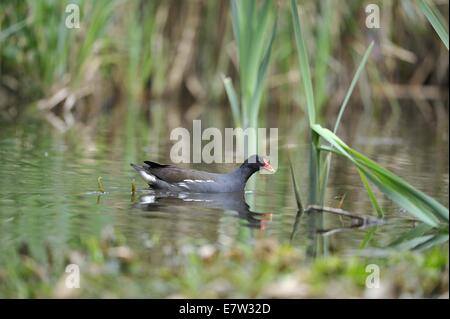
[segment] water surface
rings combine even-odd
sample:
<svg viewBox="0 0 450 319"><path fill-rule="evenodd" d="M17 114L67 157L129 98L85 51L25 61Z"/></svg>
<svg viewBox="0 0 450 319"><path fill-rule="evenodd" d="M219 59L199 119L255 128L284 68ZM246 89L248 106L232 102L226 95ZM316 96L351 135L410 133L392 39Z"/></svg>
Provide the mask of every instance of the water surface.
<svg viewBox="0 0 450 319"><path fill-rule="evenodd" d="M308 145L301 139L280 130L280 143L279 166L276 175L254 175L252 185L243 195L177 195L151 192L129 166L129 160L141 161L146 159L169 163L170 144L167 140L168 133L163 127L156 137L150 127L147 138L125 141L123 132L113 133L106 127L99 129L95 136L86 138L80 128L62 136L44 123L30 123L18 126L5 126L1 129L0 148L0 263L6 263L12 251L19 251L24 244L35 258L45 260L48 247L52 247L56 260L74 246L78 238L98 238L111 229L125 237L129 246L135 250L147 250L152 257L148 261L150 267L165 262L156 256L170 255L171 249L181 249L187 243L195 246L207 243L222 247L231 247L238 242L250 245L263 238L271 238L304 248L313 254L349 255L358 253L362 242L373 227L352 225L352 221L330 214L324 214L322 227L317 227L315 220L319 214L299 216L294 194L287 158L288 151L292 159L303 200L307 198ZM345 141L448 206L448 137L423 121L400 120L400 124L378 123L365 119L357 119L341 132ZM345 160L334 157L325 205L336 208L342 203L343 209L360 216L376 216L356 172ZM380 195L386 215L383 225L378 225L367 247L384 247L399 235L415 225L410 216ZM196 165L195 168L224 172L237 166L228 164ZM101 175L107 193L98 194L97 179ZM135 178L138 189L134 197L131 193L131 182Z"/></svg>

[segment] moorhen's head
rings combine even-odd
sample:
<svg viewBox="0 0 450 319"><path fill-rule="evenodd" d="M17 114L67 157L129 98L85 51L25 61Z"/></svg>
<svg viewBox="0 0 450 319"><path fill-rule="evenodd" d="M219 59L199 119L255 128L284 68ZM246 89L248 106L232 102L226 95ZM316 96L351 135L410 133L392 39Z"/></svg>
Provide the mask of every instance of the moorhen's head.
<svg viewBox="0 0 450 319"><path fill-rule="evenodd" d="M253 155L248 158L244 162L241 166L241 168L247 168L254 172L261 170L259 169L264 169L270 172L274 172L275 171L272 167L268 161L261 156L257 155Z"/></svg>

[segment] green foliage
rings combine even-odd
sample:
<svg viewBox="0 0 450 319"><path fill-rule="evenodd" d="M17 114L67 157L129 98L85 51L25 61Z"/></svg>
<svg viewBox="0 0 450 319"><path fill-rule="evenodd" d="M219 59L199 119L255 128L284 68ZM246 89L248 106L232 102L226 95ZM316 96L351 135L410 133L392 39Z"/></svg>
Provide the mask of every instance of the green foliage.
<svg viewBox="0 0 450 319"><path fill-rule="evenodd" d="M314 102L314 97L306 45L302 33L302 29L295 0L291 0L291 10L297 48L300 71L303 85L306 94L307 110L312 137L312 152L318 152L325 149L320 145L319 136L331 145L329 150L345 157L356 166L361 177L362 182L368 193L369 197L379 216L384 215L367 180L367 179L376 186L387 196L398 205L406 210L416 218L434 227L438 226L440 222L448 224L449 220L449 210L435 200L412 186L402 179L348 146L336 135L340 122L354 88L366 64L374 43L369 46L360 63L342 104L335 124L334 133L316 123L316 106ZM324 190L325 184L328 179L329 167L322 169L323 163L320 159L320 153L312 158L316 168L316 175L326 175L318 178L323 184L318 188L311 187L310 191ZM325 165L329 165L330 161L325 161Z"/></svg>
<svg viewBox="0 0 450 319"><path fill-rule="evenodd" d="M364 297L366 289L365 284L367 278L366 265L374 263L384 269L383 280L395 281L395 289L389 289L388 285L385 292L394 297L411 296L408 287L418 279L427 284L417 290L417 297L436 297L446 292L446 287L441 285L448 261L448 255L441 249L431 250L419 255L415 252L403 252L391 258L340 258L336 256L322 257L305 264L305 257L301 249L268 241L258 241L254 247L238 244L226 249L222 249L211 246L191 246L185 242L184 247L189 249L188 253L174 252L172 256L164 256L172 261L161 267L149 267L147 261L149 252L145 250L132 250L123 240L99 239L93 237L79 238L76 247L65 251L63 260L73 261L78 255L84 259L80 266L82 281L79 289L64 289L66 263L62 263L51 267L44 267L45 263L36 259L31 255L9 255L7 267L0 263L0 274L7 271L8 276L3 278L0 287L0 294L7 298L103 298L107 297L128 298L161 298L174 297L197 298L238 298L337 297L336 288L341 298ZM204 255L200 252L207 247L211 254ZM51 255L59 252L52 249ZM404 271L407 266L408 272Z"/></svg>
<svg viewBox="0 0 450 319"><path fill-rule="evenodd" d="M314 125L316 122L316 109L315 105L311 74L309 61L306 46L302 32L302 29L297 9L296 0L291 0L291 10L293 22L295 37L295 41L297 49L299 65L300 72L302 76L302 81L306 97L307 112L310 126Z"/></svg>
<svg viewBox="0 0 450 319"><path fill-rule="evenodd" d="M332 33L334 29L333 26L334 21L333 17L336 11L336 6L337 2L333 0L325 0L320 2L321 14L321 19L318 27L316 48L317 54L315 63L314 76L315 98L315 103L317 107L317 112L319 116L322 112L323 108L328 99L326 86L327 82L329 65L332 54L333 44Z"/></svg>
<svg viewBox="0 0 450 319"><path fill-rule="evenodd" d="M326 141L331 144L337 154L342 155L350 161L375 185L387 196L398 205L406 210L416 218L434 227L438 226L441 221L448 224L449 216L449 210L429 196L418 190L399 177L379 165L365 156L345 144L342 140L329 130L321 127L317 124L311 128Z"/></svg>
<svg viewBox="0 0 450 319"><path fill-rule="evenodd" d="M238 50L240 83L240 102L229 78L224 79L225 88L229 98L234 119L236 124L245 127L257 127L257 123L264 83L267 76L272 46L276 31L276 21L272 1L266 0L259 6L257 1L253 0L245 1L241 1L231 0L232 16L232 23L234 35Z"/></svg>
<svg viewBox="0 0 450 319"><path fill-rule="evenodd" d="M345 111L348 104L348 102L359 79L363 70L372 51L374 43L372 42L367 49L360 63L354 76L339 110L335 125L333 132L336 134L338 130L342 117Z"/></svg>
<svg viewBox="0 0 450 319"><path fill-rule="evenodd" d="M108 25L116 2L100 0L94 2L82 1L78 3L83 24L83 28L71 29L66 26L65 3L57 1L24 1L22 6L18 6L13 16L8 17L12 20L11 26L0 33L0 44L5 50L3 57L11 58L11 65L17 64L27 68L28 76L40 79L43 83L42 91L48 89L56 83L76 83L83 75L84 67L91 62L95 52L95 46ZM15 53L18 44L21 50ZM13 55L8 56L9 49Z"/></svg>
<svg viewBox="0 0 450 319"><path fill-rule="evenodd" d="M444 27L444 22L443 20L432 6L428 5L426 1L424 0L416 0L417 4L418 4L419 8L426 17L436 32L447 49L448 51L449 49L449 37L447 28Z"/></svg>

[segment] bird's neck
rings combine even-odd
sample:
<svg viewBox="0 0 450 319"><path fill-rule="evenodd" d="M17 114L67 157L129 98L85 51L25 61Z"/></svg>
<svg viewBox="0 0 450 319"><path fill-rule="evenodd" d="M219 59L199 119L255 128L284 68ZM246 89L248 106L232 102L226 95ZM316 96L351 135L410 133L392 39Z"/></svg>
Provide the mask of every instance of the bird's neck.
<svg viewBox="0 0 450 319"><path fill-rule="evenodd" d="M235 176L241 180L245 182L256 172L255 170L249 167L245 166L242 166L229 173L231 175Z"/></svg>

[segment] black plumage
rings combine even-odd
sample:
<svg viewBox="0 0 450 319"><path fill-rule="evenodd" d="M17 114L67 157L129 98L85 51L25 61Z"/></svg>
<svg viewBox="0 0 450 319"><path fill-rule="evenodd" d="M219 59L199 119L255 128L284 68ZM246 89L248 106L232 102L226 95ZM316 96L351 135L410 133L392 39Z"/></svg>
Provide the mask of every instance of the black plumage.
<svg viewBox="0 0 450 319"><path fill-rule="evenodd" d="M130 164L152 188L180 192L211 193L236 192L244 191L247 180L256 172L262 168L273 172L273 169L267 160L257 155L253 155L246 160L239 168L228 173L221 174L177 167L178 166L161 164L155 162L147 161L141 166L134 164Z"/></svg>

